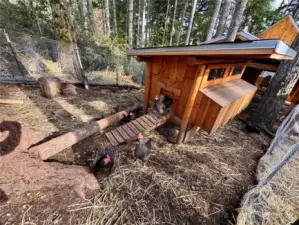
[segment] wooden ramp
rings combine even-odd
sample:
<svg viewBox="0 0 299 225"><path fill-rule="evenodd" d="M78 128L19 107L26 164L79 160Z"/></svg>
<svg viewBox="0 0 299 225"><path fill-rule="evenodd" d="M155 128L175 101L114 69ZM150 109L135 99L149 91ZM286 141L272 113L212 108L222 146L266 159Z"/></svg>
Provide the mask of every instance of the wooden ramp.
<svg viewBox="0 0 299 225"><path fill-rule="evenodd" d="M164 116L162 116L155 112L151 112L136 119L124 125L118 127L106 133L105 134L108 139L113 146L117 146L118 145L126 142L127 143L137 139L138 134L141 133L145 133L150 131L158 127L167 122L171 115L170 113Z"/></svg>

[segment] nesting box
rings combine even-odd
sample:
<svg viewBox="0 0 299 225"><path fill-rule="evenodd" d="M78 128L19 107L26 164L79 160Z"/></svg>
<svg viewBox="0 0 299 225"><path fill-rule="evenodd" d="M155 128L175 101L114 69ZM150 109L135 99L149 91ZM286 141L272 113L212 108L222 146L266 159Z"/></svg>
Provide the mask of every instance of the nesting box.
<svg viewBox="0 0 299 225"><path fill-rule="evenodd" d="M241 79L243 73L248 63L254 58L282 58L291 59L296 55L295 51L291 49L281 41L277 40L265 40L261 41L253 41L241 43L222 43L194 46L163 48L139 49L128 50L126 54L131 55L138 56L138 60L146 62L146 75L144 105L144 112L146 113L149 106L154 100L156 95L164 94L173 99L172 109L173 119L180 123L180 131L177 139L177 143L181 143L189 136L188 132L194 131L198 127L210 133L214 133L220 126L225 124L246 107L250 102L256 91L256 87Z"/></svg>

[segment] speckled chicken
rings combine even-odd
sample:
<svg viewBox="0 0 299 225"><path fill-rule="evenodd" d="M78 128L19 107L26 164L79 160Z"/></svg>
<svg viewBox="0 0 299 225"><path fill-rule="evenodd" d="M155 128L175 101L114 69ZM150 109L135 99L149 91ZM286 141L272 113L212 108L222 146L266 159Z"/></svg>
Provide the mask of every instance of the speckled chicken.
<svg viewBox="0 0 299 225"><path fill-rule="evenodd" d="M90 168L93 173L96 174L101 171L108 170L108 172L112 172L115 160L115 151L112 147L108 147L103 150L105 151L100 152L96 152L93 156L93 158L89 161L91 161L89 165Z"/></svg>
<svg viewBox="0 0 299 225"><path fill-rule="evenodd" d="M164 103L164 95L159 95L161 96L156 96L155 99L154 106L157 111L160 115L165 115L166 113L166 107Z"/></svg>
<svg viewBox="0 0 299 225"><path fill-rule="evenodd" d="M148 160L151 152L151 139L149 139L146 143L144 140L143 134L139 133L138 138L138 142L136 146L135 153L135 157L143 161L144 161Z"/></svg>

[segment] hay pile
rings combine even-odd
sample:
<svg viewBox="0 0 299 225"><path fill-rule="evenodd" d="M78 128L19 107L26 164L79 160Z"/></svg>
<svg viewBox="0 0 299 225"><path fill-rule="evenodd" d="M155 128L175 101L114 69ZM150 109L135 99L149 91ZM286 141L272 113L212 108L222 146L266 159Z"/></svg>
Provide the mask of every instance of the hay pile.
<svg viewBox="0 0 299 225"><path fill-rule="evenodd" d="M120 150L118 156L118 165L109 177L97 177L102 188L96 196L84 203L72 205L69 209L75 218L78 212L81 216L80 221L75 221L81 224L201 224L226 224L228 220L233 221L233 213L238 204L240 199L252 183L251 171L256 167L255 158L261 156L261 150L257 150L258 142L253 147L248 134L239 131L243 124L235 121L220 130L216 135L210 136L204 132L197 134L190 143L179 145L171 144L175 139L174 129L170 124L159 129L151 135L153 139L152 156L149 162L144 164L134 159L131 152L126 149L131 148L124 146L124 150Z"/></svg>
<svg viewBox="0 0 299 225"><path fill-rule="evenodd" d="M257 187L253 189L244 196L237 223L241 225L248 225L261 224L265 225L269 224L291 224L299 218L299 181L298 177L299 165L299 152L297 152L287 164L265 185L261 187ZM257 168L257 180L259 181L266 177L272 170L274 166L281 162L286 155L298 141L298 134L294 133L294 124L296 127L296 117L299 113L299 108L294 110L280 127L272 144L273 148L272 155L271 152L272 148L270 147L268 151L261 159Z"/></svg>

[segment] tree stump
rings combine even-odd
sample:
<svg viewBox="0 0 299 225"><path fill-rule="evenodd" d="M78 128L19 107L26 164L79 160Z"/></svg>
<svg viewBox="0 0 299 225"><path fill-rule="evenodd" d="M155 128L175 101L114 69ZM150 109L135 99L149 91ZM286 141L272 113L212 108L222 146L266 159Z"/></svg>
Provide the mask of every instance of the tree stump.
<svg viewBox="0 0 299 225"><path fill-rule="evenodd" d="M62 92L63 90L63 95L68 96L72 96L77 95L76 86L72 84L66 84L63 89Z"/></svg>
<svg viewBox="0 0 299 225"><path fill-rule="evenodd" d="M59 78L55 77L42 77L38 79L38 80L43 97L44 96L48 98L53 98L59 96L60 96L61 92L61 81Z"/></svg>

